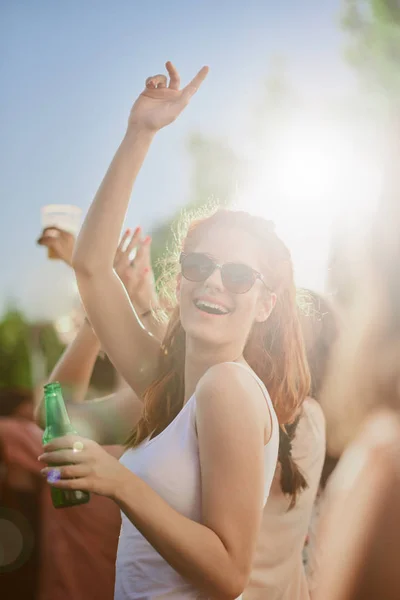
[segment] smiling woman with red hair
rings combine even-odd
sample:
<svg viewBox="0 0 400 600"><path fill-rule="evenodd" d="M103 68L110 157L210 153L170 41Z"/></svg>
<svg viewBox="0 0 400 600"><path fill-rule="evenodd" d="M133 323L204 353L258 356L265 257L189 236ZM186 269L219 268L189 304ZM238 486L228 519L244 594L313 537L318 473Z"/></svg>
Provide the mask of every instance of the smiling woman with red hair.
<svg viewBox="0 0 400 600"><path fill-rule="evenodd" d="M172 597L182 599L206 597L235 598L240 596L249 578L262 513L276 467L279 442L279 424L294 419L309 389L309 376L298 318L292 267L289 252L268 223L245 213L222 211L191 226L181 249L176 286L178 305L171 318L162 346L144 330L113 267L113 261L132 187L156 132L177 119L208 73L204 67L187 87L180 89L179 75L171 63L167 63L170 81L163 75L151 76L131 111L127 131L90 209L77 242L73 263L84 307L103 348L136 395L117 407L130 441L120 462L108 456L95 441L73 436L61 438L48 445L41 459L50 465L62 462L68 466L58 467L57 487L87 490L113 498L123 512L117 562L115 599ZM298 484L297 471L288 452L285 464L292 470L294 492ZM145 370L131 368L143 354L150 357ZM143 412L134 420L133 405L143 402ZM83 444L81 453L72 452L77 440Z"/></svg>

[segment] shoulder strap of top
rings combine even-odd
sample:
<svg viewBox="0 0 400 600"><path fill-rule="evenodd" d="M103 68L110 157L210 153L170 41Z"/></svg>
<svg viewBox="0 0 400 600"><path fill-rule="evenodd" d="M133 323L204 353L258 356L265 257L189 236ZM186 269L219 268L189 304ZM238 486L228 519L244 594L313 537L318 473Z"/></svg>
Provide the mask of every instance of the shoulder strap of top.
<svg viewBox="0 0 400 600"><path fill-rule="evenodd" d="M236 362L232 361L227 361L227 364L233 364L238 366L245 370L252 375L255 380L259 386L267 402L267 404L271 422L271 434L269 438L267 444L271 439L274 434L275 436L275 431L278 427L278 423L275 411L268 391L265 385L262 381L251 368L241 363Z"/></svg>

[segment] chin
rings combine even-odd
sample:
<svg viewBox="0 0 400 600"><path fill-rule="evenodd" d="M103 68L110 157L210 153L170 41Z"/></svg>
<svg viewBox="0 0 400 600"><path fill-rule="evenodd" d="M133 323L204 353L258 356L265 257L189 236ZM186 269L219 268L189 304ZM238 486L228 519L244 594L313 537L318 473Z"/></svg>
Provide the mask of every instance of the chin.
<svg viewBox="0 0 400 600"><path fill-rule="evenodd" d="M228 344L234 340L230 339L229 333L232 334L231 324L223 323L222 318L219 322L218 316L217 318L205 318L194 319L182 320L182 324L186 334L186 336L199 343L208 345L211 347L215 347Z"/></svg>
<svg viewBox="0 0 400 600"><path fill-rule="evenodd" d="M205 344L211 347L216 347L224 344L228 342L223 335L218 335L218 333L210 328L199 328L193 327L186 332L187 336L198 343Z"/></svg>

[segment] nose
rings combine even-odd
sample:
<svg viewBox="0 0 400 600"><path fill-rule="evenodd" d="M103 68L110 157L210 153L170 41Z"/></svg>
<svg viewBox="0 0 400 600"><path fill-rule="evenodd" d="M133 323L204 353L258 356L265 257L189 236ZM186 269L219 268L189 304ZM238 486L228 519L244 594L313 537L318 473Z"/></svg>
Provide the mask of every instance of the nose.
<svg viewBox="0 0 400 600"><path fill-rule="evenodd" d="M224 290L224 286L222 281L221 272L220 268L216 267L213 272L207 279L204 283L206 287L219 291L223 291Z"/></svg>

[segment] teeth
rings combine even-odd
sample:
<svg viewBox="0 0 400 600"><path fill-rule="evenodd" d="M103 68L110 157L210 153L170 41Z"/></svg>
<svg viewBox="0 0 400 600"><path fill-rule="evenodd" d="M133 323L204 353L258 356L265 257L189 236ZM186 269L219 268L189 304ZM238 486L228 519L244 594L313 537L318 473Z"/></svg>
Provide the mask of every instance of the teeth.
<svg viewBox="0 0 400 600"><path fill-rule="evenodd" d="M220 305L205 301L196 301L196 306L201 309L210 309L214 311L216 311L220 314L228 314L228 310L220 306Z"/></svg>

